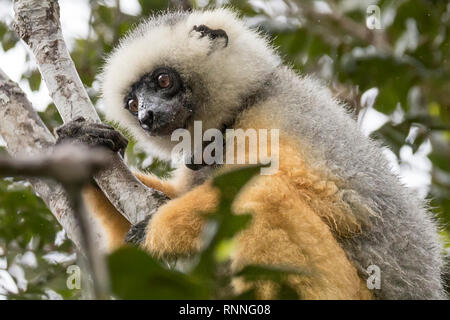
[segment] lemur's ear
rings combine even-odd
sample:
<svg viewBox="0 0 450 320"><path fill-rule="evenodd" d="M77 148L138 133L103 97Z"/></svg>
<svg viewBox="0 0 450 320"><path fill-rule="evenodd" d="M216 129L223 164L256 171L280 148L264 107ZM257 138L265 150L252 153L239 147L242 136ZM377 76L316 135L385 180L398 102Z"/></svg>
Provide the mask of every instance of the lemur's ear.
<svg viewBox="0 0 450 320"><path fill-rule="evenodd" d="M198 27L196 24L193 28L192 32L199 34L199 38L202 38L206 36L210 39L212 44L211 47L211 51L212 51L217 48L224 48L228 46L228 36L227 34L224 30L220 29L210 29L208 26L204 25L199 25Z"/></svg>

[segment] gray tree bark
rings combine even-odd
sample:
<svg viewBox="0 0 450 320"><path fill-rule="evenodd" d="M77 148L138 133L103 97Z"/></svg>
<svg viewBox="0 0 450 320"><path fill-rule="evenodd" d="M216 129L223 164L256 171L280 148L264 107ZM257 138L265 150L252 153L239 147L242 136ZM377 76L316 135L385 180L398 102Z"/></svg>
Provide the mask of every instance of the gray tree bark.
<svg viewBox="0 0 450 320"><path fill-rule="evenodd" d="M8 78L4 72L0 69L0 134L7 144L7 150L9 154L15 157L33 157L46 152L54 146L55 139L43 123L19 86ZM30 178L30 181L34 190L43 200L66 232L69 238L80 248L82 243L79 225L74 212L69 203L69 199L63 187L54 181L46 179ZM102 231L98 223L93 217L89 217L91 228L94 234L93 241L96 246L104 251L106 242Z"/></svg>

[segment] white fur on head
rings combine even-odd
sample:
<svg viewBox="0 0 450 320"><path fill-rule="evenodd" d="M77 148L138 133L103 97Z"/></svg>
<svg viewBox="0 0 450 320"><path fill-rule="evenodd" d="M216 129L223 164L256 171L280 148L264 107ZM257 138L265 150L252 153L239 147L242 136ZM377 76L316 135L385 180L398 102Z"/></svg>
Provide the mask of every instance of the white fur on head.
<svg viewBox="0 0 450 320"><path fill-rule="evenodd" d="M183 80L190 79L199 85L206 86L205 90L208 94L208 101L196 106L195 120L203 120L204 128L216 127L232 116L234 109L238 108L243 98L258 87L281 62L265 38L255 31L250 29L231 11L226 8L207 11L194 11L190 13L168 13L148 19L123 39L107 60L103 73L102 90L107 119L128 130L140 142L146 144L150 143L150 150L154 155L170 157L170 137L150 137L140 127L137 121L124 107L124 98L133 83L157 67L162 65L171 67L179 72ZM222 29L228 34L228 46L211 51L211 40L208 36L202 37L193 28L200 25L205 25L211 29Z"/></svg>

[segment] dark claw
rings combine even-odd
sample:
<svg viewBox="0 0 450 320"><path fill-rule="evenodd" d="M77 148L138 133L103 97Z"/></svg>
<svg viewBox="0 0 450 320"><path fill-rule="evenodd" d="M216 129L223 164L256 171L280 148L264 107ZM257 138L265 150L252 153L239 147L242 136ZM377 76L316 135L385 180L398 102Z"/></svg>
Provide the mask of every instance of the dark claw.
<svg viewBox="0 0 450 320"><path fill-rule="evenodd" d="M132 225L125 237L125 242L130 244L139 245L144 242L147 232L147 227L149 223L151 216L152 215L149 215L141 221L136 224Z"/></svg>
<svg viewBox="0 0 450 320"><path fill-rule="evenodd" d="M70 142L79 142L87 145L93 147L103 146L115 152L124 151L128 143L127 139L120 133L110 126L102 123L97 123L86 121L83 117L79 117L55 129L55 132L57 136L57 143Z"/></svg>

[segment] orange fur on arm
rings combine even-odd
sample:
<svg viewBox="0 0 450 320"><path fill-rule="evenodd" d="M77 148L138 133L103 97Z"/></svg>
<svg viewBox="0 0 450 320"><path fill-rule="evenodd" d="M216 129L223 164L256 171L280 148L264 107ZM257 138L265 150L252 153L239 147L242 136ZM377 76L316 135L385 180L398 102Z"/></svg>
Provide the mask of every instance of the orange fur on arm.
<svg viewBox="0 0 450 320"><path fill-rule="evenodd" d="M147 231L147 236L142 246L147 250L157 256L184 255L188 255L199 250L201 245L200 236L205 219L204 214L211 212L217 206L219 197L219 192L208 182L193 189L189 192L178 198L170 201L161 207L153 216L150 221Z"/></svg>
<svg viewBox="0 0 450 320"><path fill-rule="evenodd" d="M160 179L155 176L138 172L134 172L135 176L145 185L150 188L161 191L162 192L170 198L174 198L176 195L176 190L175 188L170 182L163 180Z"/></svg>

